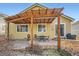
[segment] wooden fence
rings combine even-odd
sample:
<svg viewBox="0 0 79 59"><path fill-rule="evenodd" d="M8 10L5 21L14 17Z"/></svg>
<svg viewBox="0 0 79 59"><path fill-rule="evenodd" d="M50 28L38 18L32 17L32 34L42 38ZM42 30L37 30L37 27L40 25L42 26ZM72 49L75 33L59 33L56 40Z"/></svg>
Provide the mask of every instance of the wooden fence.
<svg viewBox="0 0 79 59"><path fill-rule="evenodd" d="M61 48L66 50L70 52L75 55L75 54L79 55L79 40L62 40L61 43Z"/></svg>

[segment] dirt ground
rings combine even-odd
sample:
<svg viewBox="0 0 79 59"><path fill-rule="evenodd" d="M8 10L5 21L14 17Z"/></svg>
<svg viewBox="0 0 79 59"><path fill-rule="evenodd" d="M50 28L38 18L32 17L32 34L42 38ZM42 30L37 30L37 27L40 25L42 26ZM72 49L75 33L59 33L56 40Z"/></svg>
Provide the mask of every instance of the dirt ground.
<svg viewBox="0 0 79 59"><path fill-rule="evenodd" d="M21 41L15 40L17 41L12 41L2 40L4 41L0 41L0 56L39 56L36 54L32 54L25 50L26 47L28 47L28 43L25 39L25 41ZM43 54L42 52L43 56L48 55L57 56L61 55L52 48L52 50L43 50ZM41 45L46 45L47 46L48 45L53 45L55 49L57 46L57 41L49 41L49 44L48 41L45 42L39 42L40 45L43 46ZM77 55L75 56L79 55L79 52L75 52L75 53L71 55ZM72 50L71 52L72 48L71 50L68 48L66 48L66 50L72 53ZM78 45L79 42L77 40L77 44L76 42L74 43ZM70 41L67 42L68 46L69 46L68 42ZM74 44L73 40L72 43ZM79 50L78 48L76 51ZM23 49L18 49L21 48ZM53 43L54 44L52 44L52 43ZM64 44L64 46L65 46L65 45ZM75 49L75 48L74 47L74 49ZM38 50L39 50L39 49L38 48Z"/></svg>
<svg viewBox="0 0 79 59"><path fill-rule="evenodd" d="M12 47L12 43L5 43L7 44L0 45L0 56L40 56L38 54L34 54L34 53L31 54L30 52L25 50L26 49L11 49ZM42 53L41 56L43 55L43 56L47 53L50 53L46 51L43 51L43 54ZM51 53L56 56L56 55L60 55L57 53L56 54L54 50L53 52L55 53Z"/></svg>

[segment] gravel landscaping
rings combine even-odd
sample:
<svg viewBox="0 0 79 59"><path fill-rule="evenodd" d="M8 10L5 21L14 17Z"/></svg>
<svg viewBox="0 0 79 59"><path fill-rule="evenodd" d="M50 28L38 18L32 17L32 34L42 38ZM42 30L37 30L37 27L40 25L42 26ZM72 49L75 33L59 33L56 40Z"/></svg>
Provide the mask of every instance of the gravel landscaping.
<svg viewBox="0 0 79 59"><path fill-rule="evenodd" d="M50 49L43 49L39 46L38 45L34 46L33 51L32 49L28 49L28 47L25 49L11 49L12 45L11 47L10 44L6 44L2 46L0 46L0 56L62 56L60 55L64 56L68 56L69 55L70 57L70 54L68 53L65 52L67 51L61 50L58 51L57 49L52 49L54 48Z"/></svg>
<svg viewBox="0 0 79 59"><path fill-rule="evenodd" d="M37 44L33 46L33 49L29 49L29 47L28 46L26 46L26 42L25 41L23 42L23 41L10 41L4 44L0 44L0 56L71 56L71 54L64 50L58 50L56 48L49 48L48 49L46 48L46 49L43 49L39 44ZM13 49L13 48L23 48L23 49ZM23 44L21 45L21 44ZM17 43L17 44L16 44ZM22 46L23 45L23 46ZM25 47L25 48L24 47Z"/></svg>
<svg viewBox="0 0 79 59"><path fill-rule="evenodd" d="M30 53L29 51L21 50L0 50L0 56L70 56L72 55L64 51L58 51L55 49L45 49L47 50L43 50L43 52L39 55L35 53Z"/></svg>

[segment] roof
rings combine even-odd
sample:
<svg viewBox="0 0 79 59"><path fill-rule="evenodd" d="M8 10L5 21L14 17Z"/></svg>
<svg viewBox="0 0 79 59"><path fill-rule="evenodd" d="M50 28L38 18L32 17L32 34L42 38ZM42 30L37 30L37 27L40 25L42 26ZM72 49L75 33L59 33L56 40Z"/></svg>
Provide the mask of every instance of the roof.
<svg viewBox="0 0 79 59"><path fill-rule="evenodd" d="M48 8L40 4L36 3L34 4L20 12L21 13L22 13L33 8L37 6L38 7L45 8L46 9Z"/></svg>
<svg viewBox="0 0 79 59"><path fill-rule="evenodd" d="M8 17L8 15L1 13L0 14L0 24L4 24L5 23L5 19L3 18Z"/></svg>
<svg viewBox="0 0 79 59"><path fill-rule="evenodd" d="M72 21L76 20L75 19L69 16L63 14L60 16L62 16Z"/></svg>
<svg viewBox="0 0 79 59"><path fill-rule="evenodd" d="M79 20L77 21L72 23L72 25L76 25L79 24Z"/></svg>
<svg viewBox="0 0 79 59"><path fill-rule="evenodd" d="M8 15L1 13L0 12L0 17L8 17Z"/></svg>

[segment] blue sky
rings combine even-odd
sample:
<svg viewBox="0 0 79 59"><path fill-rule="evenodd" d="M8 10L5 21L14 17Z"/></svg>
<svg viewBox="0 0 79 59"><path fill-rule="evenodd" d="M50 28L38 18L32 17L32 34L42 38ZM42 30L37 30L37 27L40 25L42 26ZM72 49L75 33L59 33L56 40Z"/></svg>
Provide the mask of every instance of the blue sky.
<svg viewBox="0 0 79 59"><path fill-rule="evenodd" d="M43 4L42 2L42 6L43 5L49 8L60 8L64 7L64 14L69 16L77 20L79 20L79 4L77 3L45 3ZM3 13L9 15L14 15L18 13L31 6L32 5L34 4L30 3L0 3L0 13Z"/></svg>

